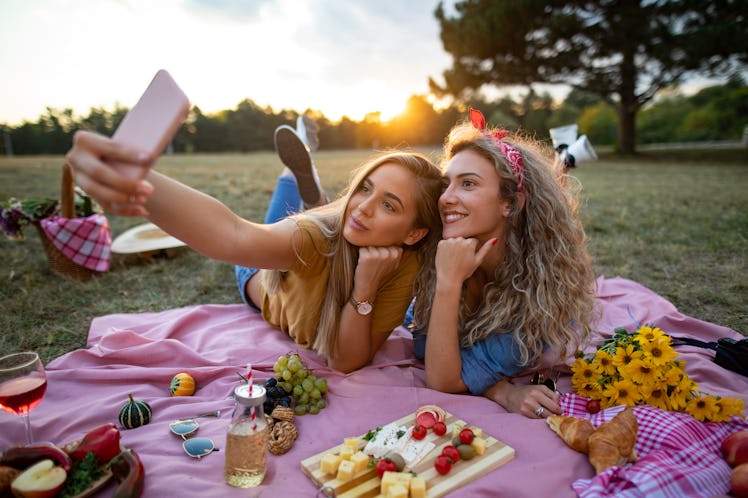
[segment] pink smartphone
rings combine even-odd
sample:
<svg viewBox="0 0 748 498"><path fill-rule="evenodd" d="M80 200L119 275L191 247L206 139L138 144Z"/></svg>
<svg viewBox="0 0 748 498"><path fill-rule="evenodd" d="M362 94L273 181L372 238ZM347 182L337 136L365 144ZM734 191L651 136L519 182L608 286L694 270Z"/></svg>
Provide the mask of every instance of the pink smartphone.
<svg viewBox="0 0 748 498"><path fill-rule="evenodd" d="M159 70L137 103L125 116L112 137L115 141L136 147L149 155L151 165L163 151L187 116L190 104L187 97L167 71ZM138 179L143 178L148 171L141 167L120 163L112 163L113 167L120 169L127 176Z"/></svg>

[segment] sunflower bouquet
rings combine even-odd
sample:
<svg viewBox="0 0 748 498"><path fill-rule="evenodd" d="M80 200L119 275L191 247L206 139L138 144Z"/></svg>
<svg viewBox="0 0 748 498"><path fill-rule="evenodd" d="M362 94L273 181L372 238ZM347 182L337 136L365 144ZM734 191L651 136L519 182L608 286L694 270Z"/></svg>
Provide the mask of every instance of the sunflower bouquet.
<svg viewBox="0 0 748 498"><path fill-rule="evenodd" d="M671 345L671 338L659 328L644 325L632 334L621 328L616 329L613 336L608 339L590 356L579 355L571 367L573 388L579 395L599 401L602 409L617 405L635 406L645 404L665 410L685 412L697 419L706 422L726 422L733 416L741 416L745 406L742 399L715 396L701 392L696 382L692 381L685 372L685 361L677 359L678 354Z"/></svg>

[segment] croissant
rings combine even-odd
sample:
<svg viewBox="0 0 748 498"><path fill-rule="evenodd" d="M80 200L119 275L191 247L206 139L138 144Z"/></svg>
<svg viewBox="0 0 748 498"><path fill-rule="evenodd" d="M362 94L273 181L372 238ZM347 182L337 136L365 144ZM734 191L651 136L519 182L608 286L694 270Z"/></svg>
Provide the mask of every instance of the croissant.
<svg viewBox="0 0 748 498"><path fill-rule="evenodd" d="M595 429L587 419L582 419L574 417L557 415L552 415L546 418L547 423L553 431L557 434L573 449L582 453L588 454L588 439Z"/></svg>
<svg viewBox="0 0 748 498"><path fill-rule="evenodd" d="M624 411L616 415L613 419L597 428L590 436L588 441L590 462L595 469L597 474L614 465L624 465L630 462L635 462L637 458L634 448L636 442L638 428L636 416L631 408L627 407Z"/></svg>

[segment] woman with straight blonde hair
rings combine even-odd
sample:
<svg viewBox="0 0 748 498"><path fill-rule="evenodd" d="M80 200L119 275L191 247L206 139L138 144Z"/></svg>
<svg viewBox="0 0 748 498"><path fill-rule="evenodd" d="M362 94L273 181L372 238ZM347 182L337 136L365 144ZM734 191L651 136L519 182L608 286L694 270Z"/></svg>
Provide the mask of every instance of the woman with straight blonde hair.
<svg viewBox="0 0 748 498"><path fill-rule="evenodd" d="M443 192L438 201L443 225L443 239L439 242L434 263L421 269L414 308L414 336L417 356L425 356L426 380L429 387L447 392L465 392L487 396L509 411L537 418L560 412L558 393L544 385L513 385L509 377L529 368L537 367L544 351L549 350L561 358L575 351L588 335L594 315L595 275L587 250L585 233L561 167L533 141L504 131L487 129L482 113L471 109L471 122L454 127L446 140Z"/></svg>
<svg viewBox="0 0 748 498"><path fill-rule="evenodd" d="M313 349L325 357L331 367L346 373L367 365L394 328L401 323L413 294L414 281L421 263L432 260L441 232L436 204L441 188L441 171L424 156L412 153L394 152L381 155L364 164L354 175L345 194L334 202L267 224L256 223L241 218L217 200L151 169L143 182L126 177L107 163L117 162L146 167L146 161L137 150L95 133L78 131L67 157L79 185L109 212L120 215L143 216L205 256L240 266L237 273L243 298L262 312L263 317L270 325L283 331L301 346ZM324 202L323 193L299 185L299 191L311 201ZM308 179L317 176L307 163L307 170L298 176ZM258 278L254 269L265 269Z"/></svg>

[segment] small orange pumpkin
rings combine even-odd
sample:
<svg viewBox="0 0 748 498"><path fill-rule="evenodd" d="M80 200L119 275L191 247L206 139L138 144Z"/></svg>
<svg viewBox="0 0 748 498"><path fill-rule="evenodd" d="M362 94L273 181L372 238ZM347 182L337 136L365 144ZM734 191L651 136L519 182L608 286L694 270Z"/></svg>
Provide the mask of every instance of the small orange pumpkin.
<svg viewBox="0 0 748 498"><path fill-rule="evenodd" d="M170 392L172 396L191 396L195 391L195 380L190 374L182 372L173 377L170 383Z"/></svg>

